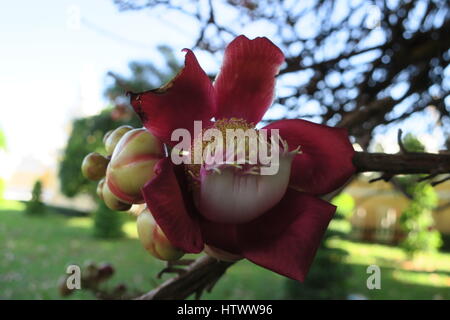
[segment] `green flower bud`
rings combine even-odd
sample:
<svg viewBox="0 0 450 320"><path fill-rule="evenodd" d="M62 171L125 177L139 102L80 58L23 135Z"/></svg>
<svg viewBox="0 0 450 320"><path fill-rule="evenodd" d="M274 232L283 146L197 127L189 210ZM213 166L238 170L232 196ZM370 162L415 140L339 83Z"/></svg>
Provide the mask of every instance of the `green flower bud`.
<svg viewBox="0 0 450 320"><path fill-rule="evenodd" d="M109 161L109 159L96 152L92 152L87 155L83 160L81 168L83 176L88 179L95 181L99 180L105 176L106 171Z"/></svg>
<svg viewBox="0 0 450 320"><path fill-rule="evenodd" d="M117 198L123 202L132 204L139 203L143 203L143 198L141 192L141 188L150 180L155 176L154 167L159 160L164 157L163 149L163 145L158 139L145 129L141 128L132 130L126 133L119 142L116 147L107 170L107 182L110 190Z"/></svg>
<svg viewBox="0 0 450 320"><path fill-rule="evenodd" d="M113 152L117 144L124 134L133 129L133 127L126 125L124 125L117 128L111 132L106 134L105 135L104 139L105 147L107 155L111 155Z"/></svg>
<svg viewBox="0 0 450 320"><path fill-rule="evenodd" d="M130 209L132 204L128 204L121 201L111 192L108 186L108 183L104 183L103 186L102 194L102 198L105 203L110 209L118 211L126 211Z"/></svg>
<svg viewBox="0 0 450 320"><path fill-rule="evenodd" d="M97 186L96 192L98 196L102 201L103 199L103 188L105 181L105 179L104 178L100 180Z"/></svg>
<svg viewBox="0 0 450 320"><path fill-rule="evenodd" d="M149 210L145 209L137 218L137 229L139 238L142 244L147 251L155 257L161 260L169 261L176 260L180 259L184 254L184 252L174 247L167 238L161 229L157 224Z"/></svg>
<svg viewBox="0 0 450 320"><path fill-rule="evenodd" d="M114 130L109 130L109 131L105 133L103 139L103 143L106 144L106 141L111 134Z"/></svg>

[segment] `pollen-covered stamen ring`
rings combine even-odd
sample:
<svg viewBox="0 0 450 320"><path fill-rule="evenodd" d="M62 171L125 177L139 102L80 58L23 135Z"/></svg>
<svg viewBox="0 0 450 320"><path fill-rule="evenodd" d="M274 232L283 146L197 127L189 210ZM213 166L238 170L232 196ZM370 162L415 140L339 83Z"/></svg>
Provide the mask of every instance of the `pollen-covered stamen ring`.
<svg viewBox="0 0 450 320"><path fill-rule="evenodd" d="M200 147L202 154L199 162L187 165L186 170L194 196L194 203L201 214L206 218L212 221L222 223L246 223L258 217L268 211L282 199L288 187L292 162L295 156L300 153L300 146L290 152L287 142L279 137L278 131L272 131L268 133L262 130L257 130L251 125L240 119L230 119L216 122L211 129L217 129L215 138L219 139L222 148L218 148L215 140L204 139L203 135L197 137L189 155L193 161L198 160L193 153L198 152ZM228 135L229 131L240 130L248 133L243 135ZM238 145L235 150L234 139L238 140ZM230 141L233 141L231 148L232 152L228 149ZM206 148L207 154L202 153ZM253 138L248 136L253 134ZM256 155L256 159L251 157ZM232 157L228 157L231 153Z"/></svg>
<svg viewBox="0 0 450 320"><path fill-rule="evenodd" d="M199 185L201 172L213 172L219 174L226 168L233 168L236 174L245 175L261 175L261 168L268 165L260 163L258 158L254 161L250 161L249 157L251 148L256 148L256 144L251 144L249 140L245 141L243 150L241 150L241 154L235 149L236 156L235 160L241 156L241 162L237 163L229 160L226 154L224 156L225 162L216 162L211 164L205 163L204 154L200 158L202 163L195 163L194 154L196 147L200 146L199 150L202 152L206 150L214 152L216 148L211 146L218 141L203 141L204 132L210 128L204 128L199 136L194 139L194 144L189 152L187 152L187 156L191 157L191 163L184 167L190 183L190 187L195 187ZM280 150L280 156L294 156L301 153L300 146L298 146L290 152L287 141L279 138L279 141L275 141L270 138L258 134L259 130L255 129L253 124L249 123L242 119L233 118L229 119L222 119L215 122L212 128L219 130L223 138L222 145L223 152L225 152L227 144L227 131L243 130L244 133L249 131L255 134L258 144L266 144L269 155L271 152L271 145L277 143Z"/></svg>
<svg viewBox="0 0 450 320"><path fill-rule="evenodd" d="M206 164L202 152L201 163L195 163L195 152L199 150L203 151L207 150L212 153L216 150L218 141L213 138L212 141L204 141L203 138L206 131L212 128L204 128L199 136L194 139L194 142L189 153L191 163L185 166L186 173L190 182L190 186L195 188L199 184L200 178L200 173L202 168L207 171L211 170L219 174L225 167L233 167L243 173L254 174L253 172L258 169L259 165L256 163L250 164L248 158L250 146L247 140L245 144L244 157L244 163L239 163L227 161L224 163L217 162L212 164ZM212 129L216 129L219 130L223 138L222 145L222 150L225 151L227 143L227 130L235 131L241 129L244 133L248 130L253 130L258 138L257 131L253 123L249 123L243 119L231 118L229 119L221 119L213 123ZM227 155L223 155L225 161L227 159Z"/></svg>

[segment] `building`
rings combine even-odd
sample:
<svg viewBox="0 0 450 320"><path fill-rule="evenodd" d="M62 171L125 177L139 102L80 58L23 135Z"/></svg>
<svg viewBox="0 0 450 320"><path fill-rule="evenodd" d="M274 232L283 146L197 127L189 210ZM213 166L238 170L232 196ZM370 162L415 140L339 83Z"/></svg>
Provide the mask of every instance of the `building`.
<svg viewBox="0 0 450 320"><path fill-rule="evenodd" d="M391 243L396 243L401 239L402 235L399 226L399 218L404 209L408 206L410 200L400 191L396 190L392 183L381 180L372 183L364 176L359 177L361 178L356 179L344 190L355 199L355 210L351 218L352 228L352 236L358 239L368 241ZM450 235L450 182L445 182L434 187L438 194L439 200L438 208L432 212L435 223L435 227L444 235Z"/></svg>

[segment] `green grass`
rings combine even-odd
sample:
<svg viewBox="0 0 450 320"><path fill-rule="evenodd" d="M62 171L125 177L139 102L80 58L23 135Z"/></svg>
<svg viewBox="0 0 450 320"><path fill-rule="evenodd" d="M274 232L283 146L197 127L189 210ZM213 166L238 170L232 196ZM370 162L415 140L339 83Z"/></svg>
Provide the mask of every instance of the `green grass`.
<svg viewBox="0 0 450 320"><path fill-rule="evenodd" d="M51 213L37 217L26 216L22 211L24 205L14 202L1 202L0 207L0 299L60 299L56 285L69 264L83 265L86 261L109 262L115 267L116 273L108 285L112 286L119 283L124 283L135 290L148 291L160 282L155 276L164 267L163 263L151 257L141 246L136 237L134 222L129 220L125 226L127 238L119 240L100 240L92 237L92 219L84 217L68 217ZM386 246L358 243L337 239L330 241L331 246L341 248L349 252L346 262L352 266L352 275L342 275L348 278L352 293L360 293L372 299L430 299L437 298L450 299L450 254L437 253L418 256L412 261L407 261L401 249ZM210 299L280 299L284 297L285 278L246 261L240 261L229 269L210 294L206 294L203 298ZM381 268L382 290L367 290L366 285L366 269L369 264L378 264ZM79 290L69 299L94 299L91 293Z"/></svg>
<svg viewBox="0 0 450 320"><path fill-rule="evenodd" d="M330 246L346 250L349 254L346 259L345 263L352 265L352 274L348 277L349 285L352 289L352 292L362 294L371 299L450 299L450 254L446 253L425 253L419 254L412 260L408 260L406 255L400 248L383 245L359 243L338 239L330 240ZM366 280L369 275L366 271L368 266L372 264L379 265L381 272L381 290L368 290L366 284Z"/></svg>
<svg viewBox="0 0 450 320"><path fill-rule="evenodd" d="M110 262L117 272L107 285L112 286L119 283L125 283L131 288L144 292L149 290L162 281L155 276L166 264L153 258L144 250L136 237L134 222L130 221L125 224L126 238L119 240L100 240L92 237L92 222L91 218L77 217L70 218L54 214L32 217L25 215L22 211L23 207L16 203L3 203L0 209L0 299L60 299L57 284L60 277L65 274L66 267L70 264L82 265L87 261L93 261L97 263ZM203 297L212 299L225 298L246 299L281 298L283 282L283 277L243 261L236 264L219 283L212 293ZM69 298L73 299L94 299L91 293L80 290ZM166 275L163 280L170 276Z"/></svg>

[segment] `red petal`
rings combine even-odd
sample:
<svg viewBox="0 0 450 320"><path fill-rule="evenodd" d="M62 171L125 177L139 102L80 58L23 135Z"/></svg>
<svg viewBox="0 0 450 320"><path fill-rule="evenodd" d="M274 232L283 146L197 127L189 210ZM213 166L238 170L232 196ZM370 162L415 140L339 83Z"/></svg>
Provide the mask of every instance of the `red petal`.
<svg viewBox="0 0 450 320"><path fill-rule="evenodd" d="M229 118L233 117L238 118L242 118L249 122L258 123L262 118L268 107L272 104L274 93L275 77L278 72L279 66L284 62L284 56L280 49L274 45L271 41L266 38L258 38L250 40L244 36L239 36L228 45L225 52L223 65L214 85L217 97L217 108L216 119Z"/></svg>
<svg viewBox="0 0 450 320"><path fill-rule="evenodd" d="M141 119L146 128L162 141L171 145L175 143L171 141L171 135L174 130L180 128L186 128L192 133L195 120L208 122L213 117L215 110L215 104L214 89L209 78L200 66L195 56L192 51L185 49L187 52L185 58L185 66L173 80L161 88L131 95L131 103L134 109Z"/></svg>
<svg viewBox="0 0 450 320"><path fill-rule="evenodd" d="M211 245L215 247L226 251L230 253L237 254L240 252L240 248L237 242L237 229L235 224L223 224L209 221L201 217L200 222L202 233L204 239L206 244Z"/></svg>
<svg viewBox="0 0 450 320"><path fill-rule="evenodd" d="M265 127L265 129L279 129L280 137L288 142L290 151L294 149L298 146L301 146L301 154L297 155L293 162L290 184L305 192L319 195L331 192L343 185L354 173L356 169L353 165L352 161L354 154L354 150L349 140L347 130L342 128L334 128L302 120L294 119L289 120L282 120L274 122Z"/></svg>
<svg viewBox="0 0 450 320"><path fill-rule="evenodd" d="M155 167L156 176L143 187L142 192L147 205L154 218L169 240L174 246L179 248L188 253L200 253L203 249L203 242L198 222L188 209L190 204L186 200L175 174L174 167L169 158L164 158L159 161Z"/></svg>
<svg viewBox="0 0 450 320"><path fill-rule="evenodd" d="M255 263L283 275L300 281L304 280L311 265L324 233L335 211L336 207L324 201L289 188L285 196L278 205L261 217L249 223L239 226L238 234L243 256Z"/></svg>

